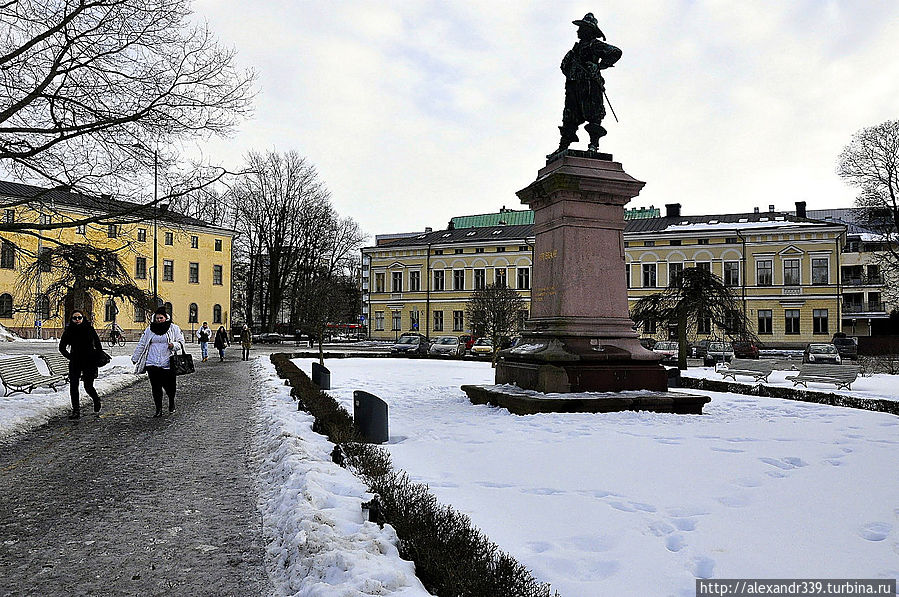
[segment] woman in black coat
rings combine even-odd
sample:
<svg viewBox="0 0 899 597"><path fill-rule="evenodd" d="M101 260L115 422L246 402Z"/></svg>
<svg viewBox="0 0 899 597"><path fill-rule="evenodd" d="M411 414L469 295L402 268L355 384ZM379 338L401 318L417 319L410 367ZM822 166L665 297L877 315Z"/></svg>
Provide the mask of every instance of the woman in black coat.
<svg viewBox="0 0 899 597"><path fill-rule="evenodd" d="M224 361L225 349L226 346L230 346L230 341L226 329L221 325L219 329L216 333L214 341L214 347L219 350L220 357L220 361Z"/></svg>
<svg viewBox="0 0 899 597"><path fill-rule="evenodd" d="M78 419L80 415L79 378L83 381L86 393L93 399L94 412L99 412L101 408L101 401L93 384L98 375L98 367L96 361L97 354L102 350L101 342L95 330L82 311L76 310L72 313L70 323L64 331L60 340L59 350L69 361L70 393L73 412L68 419Z"/></svg>

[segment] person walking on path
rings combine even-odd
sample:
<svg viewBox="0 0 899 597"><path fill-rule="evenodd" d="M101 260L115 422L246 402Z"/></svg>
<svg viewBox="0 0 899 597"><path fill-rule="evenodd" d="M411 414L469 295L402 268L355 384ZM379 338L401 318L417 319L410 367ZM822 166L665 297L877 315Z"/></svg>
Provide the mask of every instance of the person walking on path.
<svg viewBox="0 0 899 597"><path fill-rule="evenodd" d="M150 381L154 403L156 408L154 417L160 417L162 413L162 394L164 390L169 400L169 412L175 412L176 377L170 366L170 358L175 352L179 343L182 351L184 350L184 336L180 327L173 323L165 308L160 306L154 314L154 319L142 335L132 356L132 361L135 365L135 374L146 372Z"/></svg>
<svg viewBox="0 0 899 597"><path fill-rule="evenodd" d="M242 347L242 360L247 361L249 358L249 352L252 345L252 335L251 331L248 326L244 324L241 334L240 340Z"/></svg>
<svg viewBox="0 0 899 597"><path fill-rule="evenodd" d="M230 346L230 341L226 330L224 326L221 326L216 333L214 341L214 347L219 350L220 361L224 361L225 349L226 346Z"/></svg>
<svg viewBox="0 0 899 597"><path fill-rule="evenodd" d="M203 322L202 327L197 332L197 338L201 349L202 357L202 361L204 362L208 360L208 344L212 336L211 330L208 326L207 322Z"/></svg>
<svg viewBox="0 0 899 597"><path fill-rule="evenodd" d="M70 394L72 407L72 413L68 418L72 420L80 418L79 377L83 382L85 391L93 400L94 412L99 412L101 408L101 401L93 384L98 375L98 368L96 360L97 353L102 350L101 342L95 329L86 319L83 311L75 310L71 316L70 324L66 327L60 339L59 350L69 361Z"/></svg>

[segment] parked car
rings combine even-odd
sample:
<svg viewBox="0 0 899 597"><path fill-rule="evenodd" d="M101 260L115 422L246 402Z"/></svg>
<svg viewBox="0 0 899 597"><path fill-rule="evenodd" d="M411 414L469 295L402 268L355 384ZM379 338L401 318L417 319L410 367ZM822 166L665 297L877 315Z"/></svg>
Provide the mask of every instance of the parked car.
<svg viewBox="0 0 899 597"><path fill-rule="evenodd" d="M811 343L806 346L803 355L803 363L817 363L842 364L842 358L837 348L834 344L826 343Z"/></svg>
<svg viewBox="0 0 899 597"><path fill-rule="evenodd" d="M652 351L661 355L662 355L662 362L668 361L670 362L677 361L679 348L678 342L670 341L662 341L655 343Z"/></svg>
<svg viewBox="0 0 899 597"><path fill-rule="evenodd" d="M703 339L693 346L693 356L696 358L705 358L708 351L708 347L711 341L712 340L707 339Z"/></svg>
<svg viewBox="0 0 899 597"><path fill-rule="evenodd" d="M856 360L858 359L858 349L855 339L846 336L846 334L842 332L838 332L833 335L832 343L837 349L843 359Z"/></svg>
<svg viewBox="0 0 899 597"><path fill-rule="evenodd" d="M645 348L651 351L657 342L654 338L645 337L639 339L640 344Z"/></svg>
<svg viewBox="0 0 899 597"><path fill-rule="evenodd" d="M434 355L441 355L460 356L464 354L465 350L464 344L460 342L458 337L454 336L441 336L436 338L429 350L429 354Z"/></svg>
<svg viewBox="0 0 899 597"><path fill-rule="evenodd" d="M492 355L494 349L492 340L488 338L480 338L472 344L471 350L472 354L477 356Z"/></svg>
<svg viewBox="0 0 899 597"><path fill-rule="evenodd" d="M269 333L265 333L257 334L253 335L253 343L261 343L276 344L281 343L282 337L279 333L271 332Z"/></svg>
<svg viewBox="0 0 899 597"><path fill-rule="evenodd" d="M734 357L745 359L759 359L759 348L754 342L747 340L739 340L732 343Z"/></svg>
<svg viewBox="0 0 899 597"><path fill-rule="evenodd" d="M428 342L425 336L415 333L404 333L398 338L397 342L390 347L390 354L412 354L427 355L429 347Z"/></svg>
<svg viewBox="0 0 899 597"><path fill-rule="evenodd" d="M465 352L469 351L474 343L475 339L472 335L461 335L458 336L460 343L464 345L464 350Z"/></svg>
<svg viewBox="0 0 899 597"><path fill-rule="evenodd" d="M717 363L722 362L730 362L734 356L734 350L730 342L709 342L707 352L703 359L705 366L712 366Z"/></svg>

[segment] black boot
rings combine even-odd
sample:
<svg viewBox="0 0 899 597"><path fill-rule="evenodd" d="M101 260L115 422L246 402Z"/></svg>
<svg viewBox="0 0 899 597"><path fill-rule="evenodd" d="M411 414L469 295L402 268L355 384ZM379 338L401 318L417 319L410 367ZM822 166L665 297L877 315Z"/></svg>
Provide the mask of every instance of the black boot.
<svg viewBox="0 0 899 597"><path fill-rule="evenodd" d="M68 417L69 420L76 420L80 419L80 411L78 410L74 410Z"/></svg>
<svg viewBox="0 0 899 597"><path fill-rule="evenodd" d="M160 406L159 408L157 408L154 415L153 414L153 418L158 418L162 416L162 411Z"/></svg>
<svg viewBox="0 0 899 597"><path fill-rule="evenodd" d="M99 397L93 399L93 408L95 413L99 413L101 410L102 405Z"/></svg>
<svg viewBox="0 0 899 597"><path fill-rule="evenodd" d="M169 401L169 412L171 413L175 411L175 403L174 398L170 398Z"/></svg>

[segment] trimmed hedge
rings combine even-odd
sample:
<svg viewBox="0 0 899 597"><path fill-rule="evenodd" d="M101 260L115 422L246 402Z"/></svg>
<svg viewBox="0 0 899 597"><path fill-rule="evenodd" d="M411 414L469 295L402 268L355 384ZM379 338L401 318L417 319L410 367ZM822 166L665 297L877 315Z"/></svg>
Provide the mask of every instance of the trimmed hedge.
<svg viewBox="0 0 899 597"><path fill-rule="evenodd" d="M785 399L882 412L899 415L899 402L880 399L872 399L792 388L759 384L753 385L701 378L696 378L681 376L679 387L719 392L724 392Z"/></svg>
<svg viewBox="0 0 899 597"><path fill-rule="evenodd" d="M332 456L360 477L377 497L379 514L394 527L400 540L399 549L401 556L415 563L417 576L430 593L443 597L559 597L548 584L538 582L523 565L502 551L471 523L469 518L447 506L439 504L426 485L412 482L406 473L393 468L388 451L382 447L363 443L350 415L333 397L322 391L292 362L290 354L272 354L271 359L279 375L292 386L292 394L298 401L298 407L310 413L316 419L312 429L325 435L340 448Z"/></svg>

